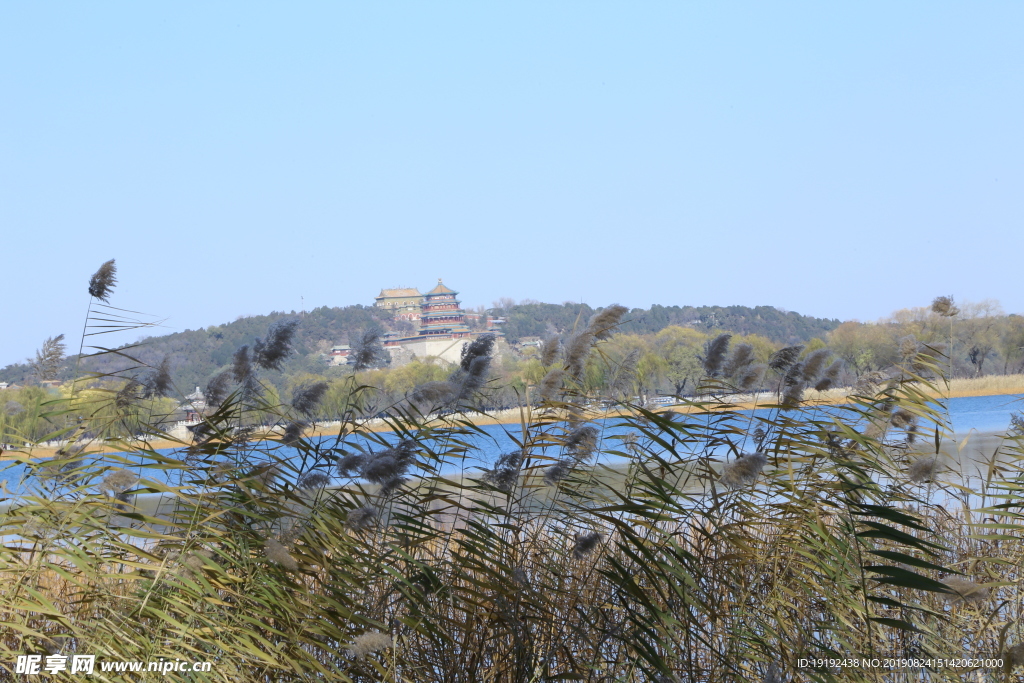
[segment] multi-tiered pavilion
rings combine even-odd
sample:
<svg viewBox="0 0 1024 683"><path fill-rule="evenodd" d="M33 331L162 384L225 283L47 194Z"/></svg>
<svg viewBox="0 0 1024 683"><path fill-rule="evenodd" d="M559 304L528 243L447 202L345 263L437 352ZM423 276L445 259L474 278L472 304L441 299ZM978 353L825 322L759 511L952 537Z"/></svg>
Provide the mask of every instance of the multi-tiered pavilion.
<svg viewBox="0 0 1024 683"><path fill-rule="evenodd" d="M458 293L444 285L440 277L437 286L423 296L419 318L420 327L417 336L436 338L443 337L453 339L463 338L470 335L471 331L465 323L465 314L460 306L460 302L457 298Z"/></svg>
<svg viewBox="0 0 1024 683"><path fill-rule="evenodd" d="M436 286L425 294L420 294L418 289L408 288L382 289L375 301L375 307L392 311L396 319L409 321L418 324L415 334L402 337L392 333L385 337L384 345L391 352L393 360L434 356L450 362L459 362L462 348L477 334L470 330L466 322L467 316L458 299L458 292L446 286L440 277Z"/></svg>

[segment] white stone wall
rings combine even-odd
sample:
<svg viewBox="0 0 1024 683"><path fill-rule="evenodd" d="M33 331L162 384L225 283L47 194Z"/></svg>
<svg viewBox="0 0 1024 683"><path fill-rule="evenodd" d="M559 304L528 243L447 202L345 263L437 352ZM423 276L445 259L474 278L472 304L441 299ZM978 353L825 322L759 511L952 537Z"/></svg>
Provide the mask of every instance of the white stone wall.
<svg viewBox="0 0 1024 683"><path fill-rule="evenodd" d="M400 365L411 360L413 353L417 359L424 359L428 357L436 357L450 363L460 363L462 348L471 342L470 337L460 339L425 339L406 342L396 347L387 347L391 353L393 365Z"/></svg>

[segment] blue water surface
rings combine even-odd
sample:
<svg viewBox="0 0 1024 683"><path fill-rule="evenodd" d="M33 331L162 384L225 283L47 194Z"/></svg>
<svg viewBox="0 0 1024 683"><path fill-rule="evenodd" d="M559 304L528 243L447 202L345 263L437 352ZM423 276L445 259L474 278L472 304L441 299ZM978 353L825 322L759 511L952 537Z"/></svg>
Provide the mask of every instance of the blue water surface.
<svg viewBox="0 0 1024 683"><path fill-rule="evenodd" d="M1024 410L1024 394L953 398L948 401L949 413L954 431L961 434L976 430L980 432L1004 432L1009 426L1011 413ZM479 433L469 437L458 437L468 445L473 456L458 460L448 459L440 465L440 474L447 474L479 472L490 466L502 455L518 448L516 438L522 438L521 428L516 424L482 426ZM615 417L595 421L601 432L601 449L625 450L625 445L620 437L635 431L634 427L622 424L622 420ZM17 494L37 487L32 481L25 481L26 467L18 462L0 466L0 481L7 492ZM349 437L340 444L335 436L318 437L323 448L341 447L350 452L381 449L382 445L362 437ZM158 479L167 483L180 484L181 473L146 468L144 474L140 466L138 473L148 479ZM295 449L268 442L256 445L257 450L263 446L274 449L277 457L298 456ZM735 411L740 415L752 420L758 417L770 418L774 411L767 409ZM378 433L376 439L392 444L399 440L395 434ZM559 452L554 448L532 452L558 458ZM448 451L451 444L434 443L436 451ZM615 455L602 454L602 462L614 463ZM141 465L141 456L132 455ZM173 450L169 449L161 453L173 454Z"/></svg>

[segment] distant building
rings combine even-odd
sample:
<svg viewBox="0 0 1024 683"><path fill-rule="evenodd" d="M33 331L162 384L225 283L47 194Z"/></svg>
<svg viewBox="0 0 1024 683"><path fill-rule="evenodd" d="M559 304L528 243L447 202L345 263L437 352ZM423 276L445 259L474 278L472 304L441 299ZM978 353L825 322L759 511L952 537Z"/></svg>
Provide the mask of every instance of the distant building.
<svg viewBox="0 0 1024 683"><path fill-rule="evenodd" d="M444 285L439 277L437 286L425 295L421 305L419 337L444 337L454 339L470 336L471 330L465 325L465 313L460 307L460 301L456 298L458 293Z"/></svg>
<svg viewBox="0 0 1024 683"><path fill-rule="evenodd" d="M396 319L407 320L418 324L415 334L403 337L395 333L386 334L382 342L396 364L401 364L412 358L436 357L451 363L459 362L463 347L482 333L471 330L467 324L467 315L457 297L458 292L446 286L440 277L436 286L424 295L417 289L383 289L375 301L375 307L394 311ZM489 332L501 333L489 324ZM485 323L494 322L485 316ZM478 321L480 315L471 315Z"/></svg>
<svg viewBox="0 0 1024 683"><path fill-rule="evenodd" d="M336 345L331 348L328 358L329 365L344 365L349 363L351 352L351 347L348 345Z"/></svg>
<svg viewBox="0 0 1024 683"><path fill-rule="evenodd" d="M415 288L393 288L391 289L382 289L380 293L375 299L375 307L388 310L394 313L396 319L414 321L419 321L424 296Z"/></svg>
<svg viewBox="0 0 1024 683"><path fill-rule="evenodd" d="M185 397L185 401L177 407L179 410L185 413L185 422L196 422L200 420L207 406L205 396L198 385L194 391Z"/></svg>

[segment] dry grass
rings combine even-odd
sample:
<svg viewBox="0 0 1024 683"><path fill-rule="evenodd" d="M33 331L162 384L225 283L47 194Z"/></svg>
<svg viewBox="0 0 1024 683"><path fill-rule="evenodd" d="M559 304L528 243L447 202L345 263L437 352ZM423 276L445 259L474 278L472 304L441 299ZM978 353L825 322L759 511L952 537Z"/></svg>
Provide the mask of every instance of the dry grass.
<svg viewBox="0 0 1024 683"><path fill-rule="evenodd" d="M976 378L961 378L953 379L950 383L949 397L986 396L990 395L1019 394L1024 393L1024 375L1017 374L1013 375L992 375Z"/></svg>
<svg viewBox="0 0 1024 683"><path fill-rule="evenodd" d="M129 489L102 483L109 472L32 464L51 476L46 494L24 497L0 516L7 543L0 551L0 665L9 668L16 655L53 649L117 660L194 659L214 662L214 671L195 680L457 683L575 680L593 683L679 680L697 683L767 680L772 664L785 672L784 680L878 681L879 671L810 669L796 664L801 658L963 656L1007 652L1024 639L1020 543L1024 536L1021 452L1012 443L983 475L954 480L948 467L908 477L918 455L906 441L907 415L918 415L923 443L944 417L927 409L927 396L896 367L889 383L851 403L799 402L755 419L737 413L728 391L659 415L626 406L616 414L636 438L613 445L629 462L618 468L597 467L577 436L595 418L577 372L602 336L587 326L564 352L566 371L541 409L521 414L520 457L506 458L499 476L437 474L472 457L478 425L455 414L425 417L396 406L400 445L379 441L372 454L360 449L377 436L367 423L349 422L341 427L355 438L327 446L303 440L286 449L281 435L262 442L201 440L175 459L148 452L144 468L167 470L182 484L163 493L166 509L157 514ZM210 419L212 433L230 434L271 414L283 425L302 418L290 406L270 404L250 383ZM288 482L330 468L345 473L344 483L296 489ZM920 681L923 671L889 672L886 681ZM560 476L549 478L545 449L557 450ZM961 680L966 671L930 671L928 680ZM798 374L780 365L771 381ZM351 403L358 409L361 389L352 382ZM474 398L459 395L464 416Z"/></svg>

